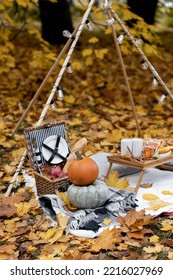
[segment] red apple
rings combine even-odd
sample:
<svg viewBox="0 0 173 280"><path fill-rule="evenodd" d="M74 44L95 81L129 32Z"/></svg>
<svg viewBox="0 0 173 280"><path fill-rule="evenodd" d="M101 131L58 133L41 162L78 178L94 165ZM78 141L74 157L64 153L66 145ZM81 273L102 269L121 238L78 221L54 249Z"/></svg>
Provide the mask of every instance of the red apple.
<svg viewBox="0 0 173 280"><path fill-rule="evenodd" d="M55 166L57 167L54 167L51 169L50 176L56 178L54 177L59 177L59 176L62 172L61 168L59 166Z"/></svg>

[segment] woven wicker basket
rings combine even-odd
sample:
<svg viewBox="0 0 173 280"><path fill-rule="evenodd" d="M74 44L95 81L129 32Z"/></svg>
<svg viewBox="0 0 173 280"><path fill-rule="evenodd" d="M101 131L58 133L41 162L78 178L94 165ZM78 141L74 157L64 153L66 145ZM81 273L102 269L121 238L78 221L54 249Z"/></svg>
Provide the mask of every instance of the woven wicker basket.
<svg viewBox="0 0 173 280"><path fill-rule="evenodd" d="M36 142L38 149L41 150L42 144L46 138L52 135L57 135L64 138L68 144L69 145L68 131L67 128L66 123L62 121L54 124L48 124L34 128L28 128L24 130L25 141L29 159L32 168L34 172L36 182L37 194L40 195L51 194L55 194L56 189L61 192L65 192L70 184L70 182L67 176L53 180L50 179L46 177L38 172L38 167L35 162L34 159L34 153L32 143L33 141ZM42 156L42 166L46 166L48 164ZM69 151L70 153L70 149L69 147Z"/></svg>

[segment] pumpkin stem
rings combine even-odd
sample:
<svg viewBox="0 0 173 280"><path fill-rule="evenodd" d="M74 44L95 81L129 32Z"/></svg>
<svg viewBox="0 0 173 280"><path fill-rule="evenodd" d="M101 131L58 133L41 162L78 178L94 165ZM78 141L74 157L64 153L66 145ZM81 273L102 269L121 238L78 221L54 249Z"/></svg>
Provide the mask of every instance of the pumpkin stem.
<svg viewBox="0 0 173 280"><path fill-rule="evenodd" d="M78 160L79 160L83 159L82 155L78 152L80 151L76 151L75 154Z"/></svg>

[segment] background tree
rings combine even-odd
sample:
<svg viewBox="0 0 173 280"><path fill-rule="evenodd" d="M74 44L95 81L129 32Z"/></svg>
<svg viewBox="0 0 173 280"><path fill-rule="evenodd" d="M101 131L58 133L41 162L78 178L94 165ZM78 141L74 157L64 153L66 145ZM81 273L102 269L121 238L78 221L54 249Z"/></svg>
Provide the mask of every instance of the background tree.
<svg viewBox="0 0 173 280"><path fill-rule="evenodd" d="M0 73L7 73L16 67L19 58L18 53L17 44L22 44L24 50L22 58L26 53L27 48L30 47L30 57L29 62L27 59L27 69L48 69L57 56L57 49L51 49L50 45L47 41L53 44L59 44L67 39L62 37L62 30L67 29L72 32L73 28L72 21L75 26L79 21L86 8L87 1L75 1L72 9L70 9L68 0L58 0L58 3L54 2L57 0L50 0L55 3L51 3L51 10L48 10L47 6L48 0L0 0ZM144 45L144 52L147 54L156 54L155 44L154 27L151 25L147 25L140 17L129 11L124 1L116 1L111 4L120 17L125 23L130 22L134 19L134 23L132 26L128 26L129 30L135 38L141 38L148 43ZM98 39L98 44L97 49L102 48L100 43L104 35L108 36L112 36L110 28L106 24L106 15L102 12L103 8L102 2L100 0L100 7L95 6L92 10L91 16L94 21L94 30L90 36L96 36ZM173 9L165 8L165 0L158 0L159 8L161 12L159 15L157 12L157 22L159 18L162 22L163 12L167 17L166 11L170 12L170 18L172 18ZM122 53L128 54L131 53L132 48L126 45L128 40L125 40L121 49ZM95 52L96 45L89 43L89 48ZM118 34L122 31L121 30L116 23L116 27ZM86 56L87 63L91 63L91 57L88 61ZM50 14L53 14L53 19L50 19ZM161 28L163 25L160 21Z"/></svg>
<svg viewBox="0 0 173 280"><path fill-rule="evenodd" d="M65 43L66 41L62 34L62 31L66 29L71 32L73 31L73 27L69 7L69 3L65 0L52 1L48 0L39 0L39 4L40 16L42 24L42 38L47 41L51 44L58 44Z"/></svg>
<svg viewBox="0 0 173 280"><path fill-rule="evenodd" d="M72 32L73 28L69 6L69 1L63 0L39 0L40 15L42 26L42 38L47 41L51 44L60 44L66 41L62 35L62 31L66 29ZM131 11L137 15L143 18L146 23L150 24L154 24L155 15L157 7L158 0L144 0L140 1L136 0L127 0L127 3ZM96 6L101 5L100 1L96 1ZM71 0L71 5L75 5L74 4Z"/></svg>
<svg viewBox="0 0 173 280"><path fill-rule="evenodd" d="M144 19L146 23L150 24L154 24L156 11L158 2L158 0L127 0L127 3L131 10L133 12L138 15Z"/></svg>

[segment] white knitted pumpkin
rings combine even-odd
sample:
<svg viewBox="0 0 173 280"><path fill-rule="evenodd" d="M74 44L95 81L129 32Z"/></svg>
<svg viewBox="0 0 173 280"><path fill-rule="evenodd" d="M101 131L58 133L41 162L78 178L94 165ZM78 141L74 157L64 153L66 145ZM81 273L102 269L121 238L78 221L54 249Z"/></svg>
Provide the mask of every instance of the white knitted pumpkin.
<svg viewBox="0 0 173 280"><path fill-rule="evenodd" d="M72 205L80 209L95 208L99 207L103 205L107 199L109 194L109 189L107 185L103 182L99 180L96 180L93 184L86 186L77 186L73 184L68 187L67 194L69 199Z"/></svg>

